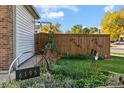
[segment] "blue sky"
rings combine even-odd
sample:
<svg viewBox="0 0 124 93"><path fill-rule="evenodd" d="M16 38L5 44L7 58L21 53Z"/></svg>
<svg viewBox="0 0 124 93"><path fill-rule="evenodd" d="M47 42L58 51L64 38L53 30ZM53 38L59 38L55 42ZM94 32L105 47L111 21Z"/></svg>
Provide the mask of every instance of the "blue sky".
<svg viewBox="0 0 124 93"><path fill-rule="evenodd" d="M61 24L60 30L64 31L62 32L69 30L72 26L76 24L80 24L84 26L85 27L98 27L98 28L100 27L100 23L102 19L103 18L105 13L108 11L113 12L113 11L117 11L123 7L124 7L124 6L120 5L121 6L117 5L116 6L114 5L109 6L101 5L86 5L64 6L65 5L61 6L59 5L53 6L55 5L50 6L46 6L39 5L35 6L37 10L41 17L41 21L48 21L53 23L54 25L57 21L58 22Z"/></svg>

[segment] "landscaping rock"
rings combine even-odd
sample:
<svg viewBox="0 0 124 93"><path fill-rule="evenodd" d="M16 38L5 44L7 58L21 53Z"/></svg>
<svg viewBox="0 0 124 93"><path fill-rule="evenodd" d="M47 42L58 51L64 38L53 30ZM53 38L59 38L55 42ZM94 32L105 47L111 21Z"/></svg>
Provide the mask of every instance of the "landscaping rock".
<svg viewBox="0 0 124 93"><path fill-rule="evenodd" d="M110 80L111 84L112 85L116 86L123 85L124 85L124 74L123 74L112 72L108 71L113 75L110 77L111 82Z"/></svg>

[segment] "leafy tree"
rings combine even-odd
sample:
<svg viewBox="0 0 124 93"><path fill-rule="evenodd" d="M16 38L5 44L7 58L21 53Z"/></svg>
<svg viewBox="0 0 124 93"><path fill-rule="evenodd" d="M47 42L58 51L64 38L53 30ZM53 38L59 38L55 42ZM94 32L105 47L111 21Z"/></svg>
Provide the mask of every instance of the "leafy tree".
<svg viewBox="0 0 124 93"><path fill-rule="evenodd" d="M70 33L72 32L69 30L64 31L69 34Z"/></svg>
<svg viewBox="0 0 124 93"><path fill-rule="evenodd" d="M52 29L54 33L61 33L61 31L59 29L61 25L61 24L57 22L57 24L56 22L53 26L52 24Z"/></svg>
<svg viewBox="0 0 124 93"><path fill-rule="evenodd" d="M57 23L56 24L52 25L54 24L50 24L42 25L41 29L41 33L42 32L48 33L51 29L53 31L51 32L57 33L61 33L61 31L59 29L61 25L62 24Z"/></svg>
<svg viewBox="0 0 124 93"><path fill-rule="evenodd" d="M48 23L47 25L42 25L41 28L41 32L49 33L48 32L50 27L48 27Z"/></svg>
<svg viewBox="0 0 124 93"><path fill-rule="evenodd" d="M75 34L83 32L82 31L82 25L78 24L76 25L74 25L71 29L70 33L74 33Z"/></svg>
<svg viewBox="0 0 124 93"><path fill-rule="evenodd" d="M82 29L82 33L85 34L89 34L90 33L90 29L86 27Z"/></svg>
<svg viewBox="0 0 124 93"><path fill-rule="evenodd" d="M55 28L59 29L61 25L61 24L57 22L54 26Z"/></svg>
<svg viewBox="0 0 124 93"><path fill-rule="evenodd" d="M122 9L118 12L107 12L101 22L101 32L105 34L110 34L110 39L113 40L118 40L120 35L123 34L124 34L124 9Z"/></svg>
<svg viewBox="0 0 124 93"><path fill-rule="evenodd" d="M88 28L87 27L83 28L83 26L79 24L75 25L71 28L71 29L67 31L67 33L80 34L95 34L93 33L98 32L98 28L94 27Z"/></svg>
<svg viewBox="0 0 124 93"><path fill-rule="evenodd" d="M94 27L90 27L89 30L90 28L90 34L98 33L98 28Z"/></svg>

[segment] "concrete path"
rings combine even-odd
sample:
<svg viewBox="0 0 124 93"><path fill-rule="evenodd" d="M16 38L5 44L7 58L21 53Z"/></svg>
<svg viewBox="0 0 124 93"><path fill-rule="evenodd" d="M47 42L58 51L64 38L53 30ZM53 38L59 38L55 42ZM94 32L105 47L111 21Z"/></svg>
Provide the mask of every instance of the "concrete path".
<svg viewBox="0 0 124 93"><path fill-rule="evenodd" d="M112 56L115 56L124 57L124 45L112 45L111 50L112 51L110 51Z"/></svg>
<svg viewBox="0 0 124 93"><path fill-rule="evenodd" d="M124 55L123 54L119 54L111 53L111 57L112 56L124 57Z"/></svg>
<svg viewBox="0 0 124 93"><path fill-rule="evenodd" d="M111 53L124 53L124 45L115 45L111 47Z"/></svg>

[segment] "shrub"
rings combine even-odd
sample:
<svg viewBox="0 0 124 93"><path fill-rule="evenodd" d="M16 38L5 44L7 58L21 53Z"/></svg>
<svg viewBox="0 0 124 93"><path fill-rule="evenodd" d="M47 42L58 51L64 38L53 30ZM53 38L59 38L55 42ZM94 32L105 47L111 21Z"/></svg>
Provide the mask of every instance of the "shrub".
<svg viewBox="0 0 124 93"><path fill-rule="evenodd" d="M76 85L75 83L76 87L80 88L84 88L85 84L85 80L83 79L79 79L81 80L76 80Z"/></svg>
<svg viewBox="0 0 124 93"><path fill-rule="evenodd" d="M2 88L25 88L32 87L36 88L40 87L44 87L43 84L44 84L41 78L39 76L38 78L34 78L20 81L18 81L6 82L2 83Z"/></svg>
<svg viewBox="0 0 124 93"><path fill-rule="evenodd" d="M48 34L48 37L47 42L45 46L46 49L51 51L52 52L57 51L57 46L55 40L54 33L50 31Z"/></svg>
<svg viewBox="0 0 124 93"><path fill-rule="evenodd" d="M108 77L101 73L93 75L91 77L83 79L76 80L76 87L82 88L85 87L90 87L90 88L94 87L103 86L107 85L107 81Z"/></svg>
<svg viewBox="0 0 124 93"><path fill-rule="evenodd" d="M4 88L19 88L20 86L18 82L5 82L1 84L1 87Z"/></svg>
<svg viewBox="0 0 124 93"><path fill-rule="evenodd" d="M78 65L72 63L72 65L70 65L66 64L66 66L64 65L55 65L55 67L53 67L53 69L51 71L52 74L58 74L73 78L74 79L79 79L83 77L85 78L90 76L91 75L95 73L91 71L93 70L92 69L91 64L87 63L89 64L81 65L82 68L78 67Z"/></svg>

